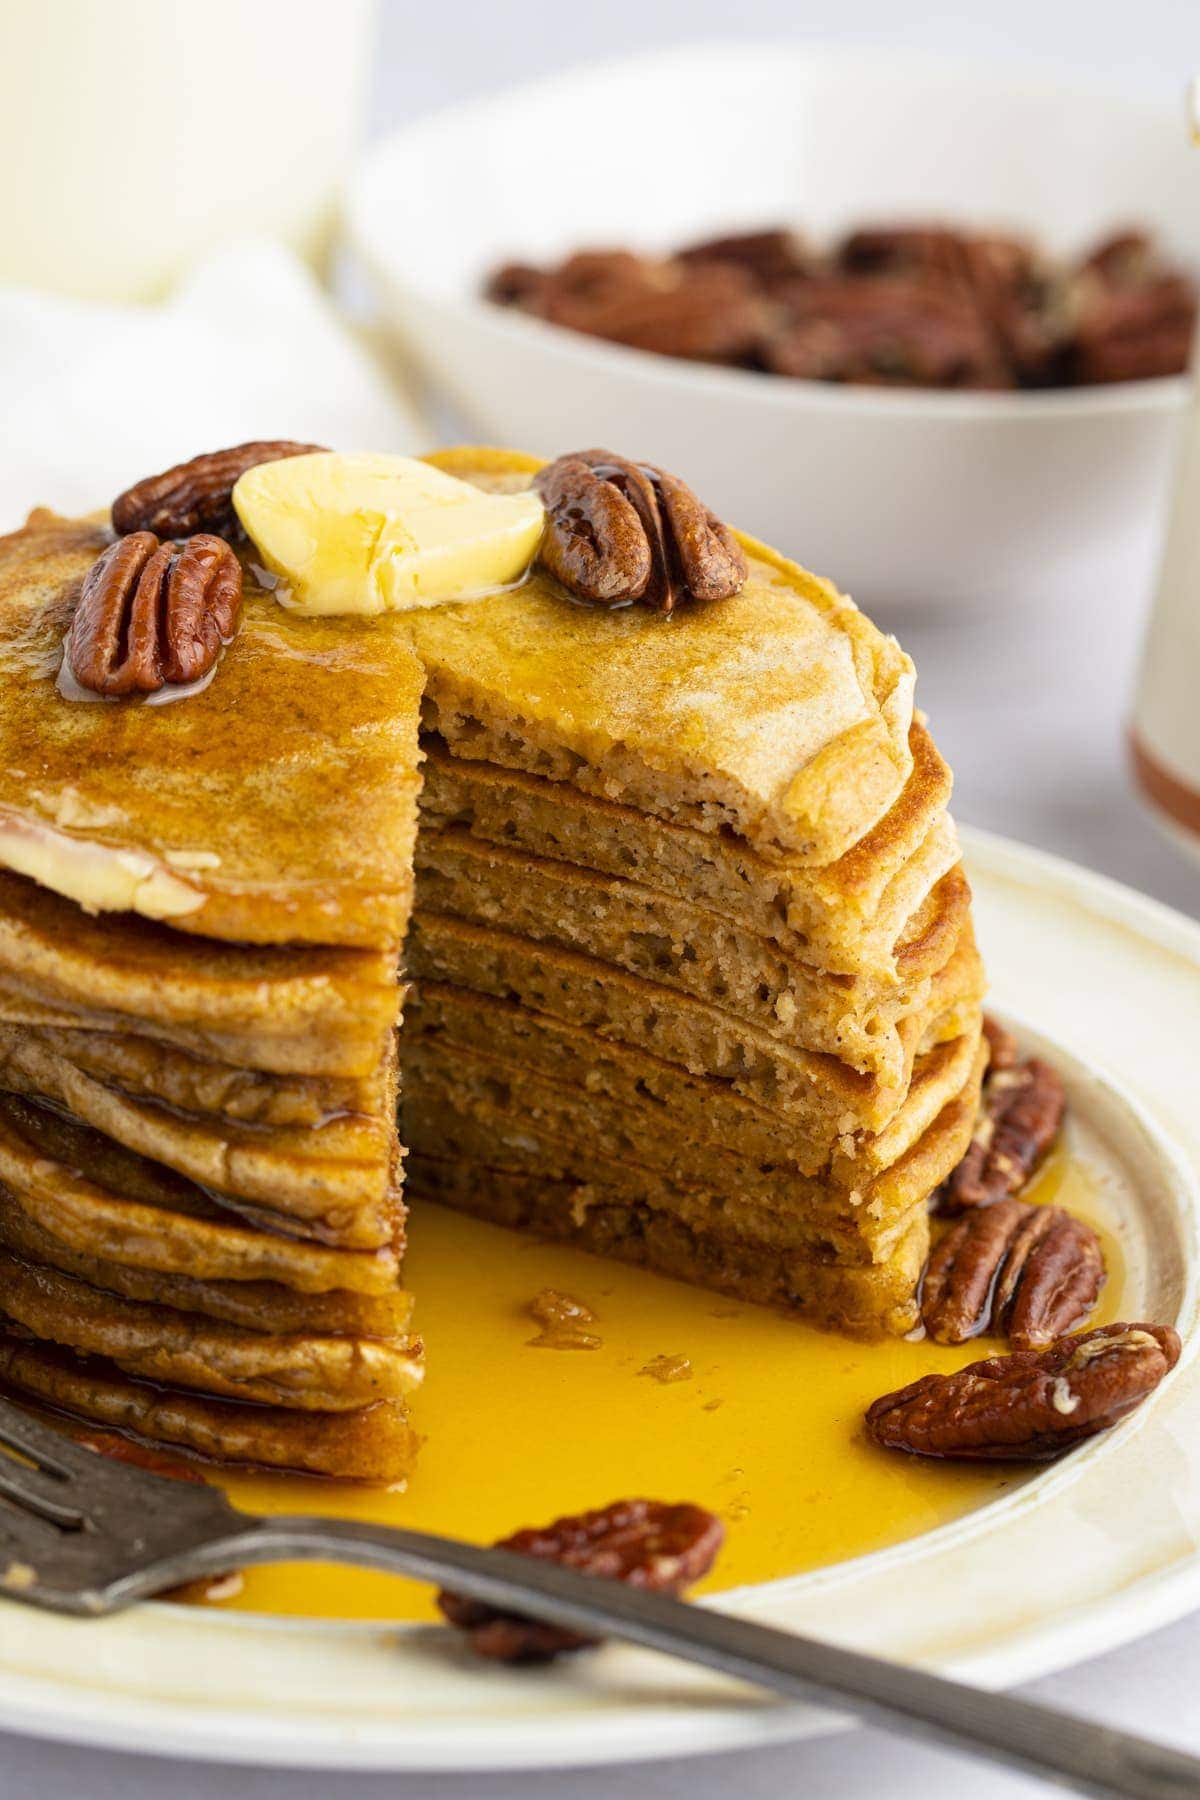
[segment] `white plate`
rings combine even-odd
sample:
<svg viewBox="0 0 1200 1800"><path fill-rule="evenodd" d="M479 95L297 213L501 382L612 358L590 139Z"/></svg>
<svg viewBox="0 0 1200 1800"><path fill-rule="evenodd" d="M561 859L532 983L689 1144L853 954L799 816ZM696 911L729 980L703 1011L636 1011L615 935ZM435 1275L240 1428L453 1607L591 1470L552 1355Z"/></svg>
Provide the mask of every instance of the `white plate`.
<svg viewBox="0 0 1200 1800"><path fill-rule="evenodd" d="M890 605L1055 603L1066 587L1094 581L1145 591L1156 559L1173 426L1185 403L1182 378L1044 393L951 393L842 387L688 363L601 343L480 299L483 276L500 261L553 259L576 247L630 244L661 252L714 230L785 221L826 239L855 223L938 217L1035 232L1050 249L1068 254L1125 221L1157 228L1176 254L1200 265L1199 175L1179 106L1151 105L1042 74L884 49L741 43L689 46L586 67L411 123L373 150L349 188L348 230L376 280L384 316L421 372L450 397L484 442L513 443L550 457L595 442L656 461L684 476L719 514L839 582L873 614ZM616 141L636 147L636 163L620 164Z"/></svg>
<svg viewBox="0 0 1200 1800"><path fill-rule="evenodd" d="M1200 927L1127 889L1003 840L967 834L978 921L997 1005L1049 1048L1068 1077L1074 1117L1088 1152L1109 1169L1111 1199L1138 1311L1180 1324L1186 1353L1168 1384L1130 1421L1004 1497L937 1531L848 1564L719 1597L726 1609L895 1656L924 1661L988 1686L1021 1681L1124 1642L1200 1604L1200 1358L1195 1357L1200 1130L1195 1053L1200 1040ZM148 1605L106 1622L67 1621L9 1603L0 1607L0 1728L116 1748L269 1764L347 1769L494 1769L624 1761L810 1736L835 1726L834 1715L773 1702L650 1654L613 1647L545 1673L482 1668L431 1628L316 1624Z"/></svg>

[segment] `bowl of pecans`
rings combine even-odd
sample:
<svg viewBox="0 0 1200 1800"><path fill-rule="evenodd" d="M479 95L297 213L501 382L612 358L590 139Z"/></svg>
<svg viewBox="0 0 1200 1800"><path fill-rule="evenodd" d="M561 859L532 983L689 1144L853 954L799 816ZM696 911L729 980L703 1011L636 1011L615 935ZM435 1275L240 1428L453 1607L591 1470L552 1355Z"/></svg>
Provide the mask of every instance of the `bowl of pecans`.
<svg viewBox="0 0 1200 1800"><path fill-rule="evenodd" d="M413 124L380 146L350 193L350 235L375 281L385 316L421 377L487 441L524 441L550 454L564 441L627 441L635 420L639 453L689 480L724 516L838 580L870 608L1049 603L1062 588L1100 580L1145 592L1153 575L1175 426L1183 409L1200 259L1199 171L1174 111L1040 78L897 53L741 45L692 47L580 71ZM623 171L615 155L618 133L637 154Z"/></svg>

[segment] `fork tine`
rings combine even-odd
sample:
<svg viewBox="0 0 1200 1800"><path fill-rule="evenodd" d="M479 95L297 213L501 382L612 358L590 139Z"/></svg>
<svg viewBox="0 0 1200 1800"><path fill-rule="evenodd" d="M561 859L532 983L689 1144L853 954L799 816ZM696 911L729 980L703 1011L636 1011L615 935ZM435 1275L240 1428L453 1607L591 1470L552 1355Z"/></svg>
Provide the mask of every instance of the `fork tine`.
<svg viewBox="0 0 1200 1800"><path fill-rule="evenodd" d="M77 1530L86 1524L86 1514L71 1500L72 1486L56 1474L50 1474L17 1461L0 1450L0 1497L48 1522L66 1529Z"/></svg>
<svg viewBox="0 0 1200 1800"><path fill-rule="evenodd" d="M0 1443L28 1459L44 1471L65 1481L86 1473L95 1454L72 1444L64 1434L41 1423L11 1401L0 1398Z"/></svg>

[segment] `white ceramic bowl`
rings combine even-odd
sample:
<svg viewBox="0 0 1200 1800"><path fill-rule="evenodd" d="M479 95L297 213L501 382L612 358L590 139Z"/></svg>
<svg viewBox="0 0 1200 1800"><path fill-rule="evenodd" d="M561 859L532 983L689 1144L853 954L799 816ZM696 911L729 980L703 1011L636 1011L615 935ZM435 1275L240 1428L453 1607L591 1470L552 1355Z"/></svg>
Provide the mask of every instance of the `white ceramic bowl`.
<svg viewBox="0 0 1200 1800"><path fill-rule="evenodd" d="M719 513L835 578L869 607L1049 600L1066 583L1122 581L1144 591L1153 571L1174 425L1184 402L1181 378L1058 393L976 394L850 389L691 364L605 344L493 306L478 297L483 274L501 259L550 259L581 245L629 244L662 250L711 229L789 220L824 236L859 220L943 216L1030 229L1056 251L1072 251L1120 222L1143 222L1161 231L1170 250L1200 267L1200 161L1188 149L1181 112L1035 78L900 53L738 45L694 47L580 71L417 122L383 143L350 190L350 236L376 278L386 314L419 368L484 439L552 454L597 443L660 462L686 477Z"/></svg>

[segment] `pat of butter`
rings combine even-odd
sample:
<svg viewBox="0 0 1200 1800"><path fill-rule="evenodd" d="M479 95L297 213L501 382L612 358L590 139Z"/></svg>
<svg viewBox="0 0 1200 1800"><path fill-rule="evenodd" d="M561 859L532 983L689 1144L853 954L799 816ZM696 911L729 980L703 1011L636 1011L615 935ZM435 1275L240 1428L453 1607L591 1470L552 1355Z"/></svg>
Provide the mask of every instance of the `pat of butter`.
<svg viewBox="0 0 1200 1800"><path fill-rule="evenodd" d="M166 920L185 916L205 905L205 895L147 855L73 837L50 826L12 815L0 815L0 865L74 901L86 912L133 911L151 919Z"/></svg>
<svg viewBox="0 0 1200 1800"><path fill-rule="evenodd" d="M241 477L232 493L236 512L265 565L283 584L275 593L283 605L305 614L378 614L479 597L516 582L526 573L536 553L544 525L544 508L535 493L491 494L417 460L393 455L319 453L256 466Z"/></svg>

